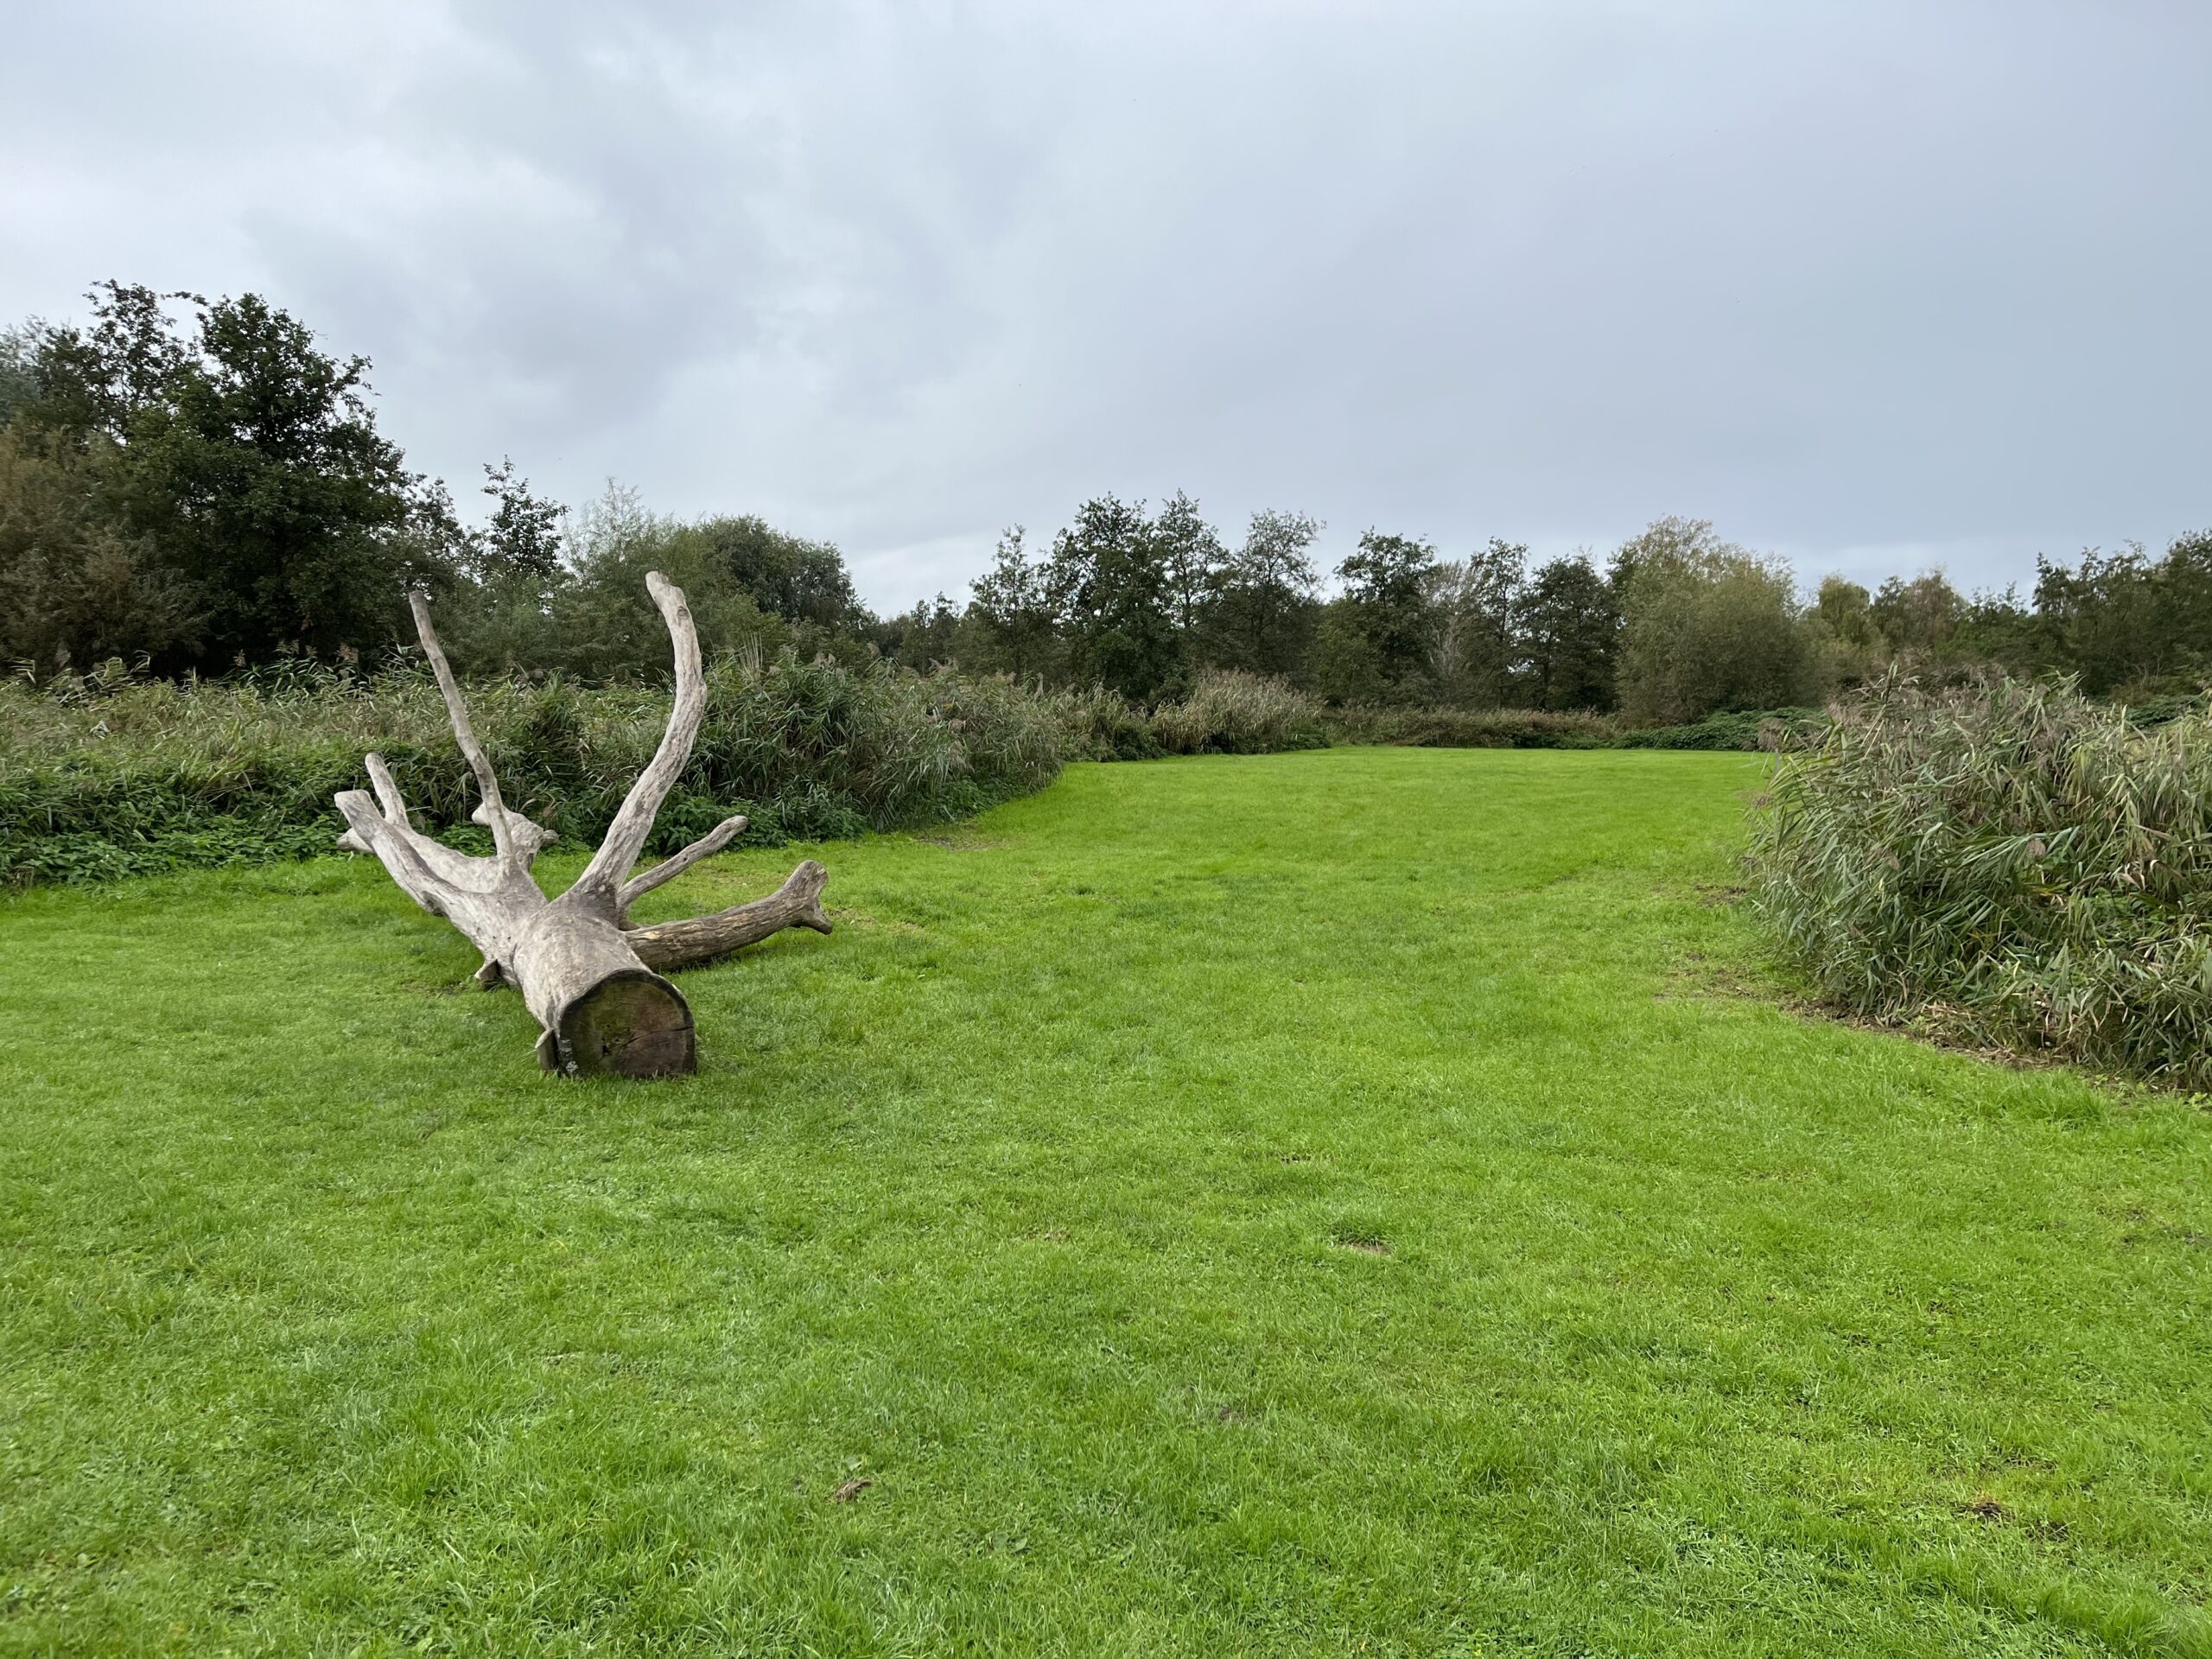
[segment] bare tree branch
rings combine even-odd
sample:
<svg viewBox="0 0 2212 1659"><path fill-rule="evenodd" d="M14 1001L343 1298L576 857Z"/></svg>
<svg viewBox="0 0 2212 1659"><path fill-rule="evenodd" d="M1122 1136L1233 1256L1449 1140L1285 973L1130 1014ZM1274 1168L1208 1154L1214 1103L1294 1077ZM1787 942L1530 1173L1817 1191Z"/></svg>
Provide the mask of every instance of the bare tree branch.
<svg viewBox="0 0 2212 1659"><path fill-rule="evenodd" d="M411 828L411 817L388 765L381 754L372 753L365 757L365 764L384 815L388 821L401 826Z"/></svg>
<svg viewBox="0 0 2212 1659"><path fill-rule="evenodd" d="M619 917L626 918L629 907L644 894L672 880L702 861L725 849L747 825L749 820L742 814L728 818L706 835L663 861L643 871L626 882L617 894L616 906Z"/></svg>
<svg viewBox="0 0 2212 1659"><path fill-rule="evenodd" d="M581 901L616 905L618 889L641 854L658 810L687 763L705 713L705 683L696 631L683 593L658 572L646 574L647 588L670 632L674 653L675 696L668 727L652 760L633 784L594 855L569 893Z"/></svg>
<svg viewBox="0 0 2212 1659"><path fill-rule="evenodd" d="M443 698L460 747L475 779L483 804L489 809L489 824L502 868L517 868L515 845L493 770L473 729L461 690L452 672L431 622L427 599L419 590L408 595L422 644Z"/></svg>
<svg viewBox="0 0 2212 1659"><path fill-rule="evenodd" d="M832 926L819 901L828 874L821 864L810 859L802 861L776 893L714 914L626 930L625 936L642 963L663 974L700 964L765 939L786 927L803 926L827 935Z"/></svg>

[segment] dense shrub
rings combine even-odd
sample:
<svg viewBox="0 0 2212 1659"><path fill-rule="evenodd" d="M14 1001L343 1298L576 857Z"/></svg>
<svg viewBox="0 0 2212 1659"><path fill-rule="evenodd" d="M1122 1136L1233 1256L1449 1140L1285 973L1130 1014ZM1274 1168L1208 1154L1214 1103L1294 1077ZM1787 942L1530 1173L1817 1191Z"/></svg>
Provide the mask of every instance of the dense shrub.
<svg viewBox="0 0 2212 1659"><path fill-rule="evenodd" d="M1617 741L1618 727L1610 717L1589 712L1516 709L1465 709L1421 708L1399 709L1349 709L1340 712L1337 725L1345 741L1437 747L1581 748L1611 747Z"/></svg>
<svg viewBox="0 0 2212 1659"><path fill-rule="evenodd" d="M1680 725L1626 728L1618 734L1616 746L1623 747L1703 751L1754 750L1815 735L1826 721L1821 712L1799 707L1711 715L1697 721Z"/></svg>
<svg viewBox="0 0 2212 1659"><path fill-rule="evenodd" d="M0 690L0 865L7 883L117 877L183 866L264 861L327 850L340 828L330 799L337 790L364 785L363 753L380 749L426 828L463 826L473 803L435 688L418 671L360 678L310 670L217 683L133 683L118 671L35 690L19 681ZM1068 700L1042 697L1004 680L914 674L880 664L858 671L787 657L772 664L728 658L709 667L708 716L689 768L661 814L656 849L671 850L735 809L752 817L751 842L821 837L961 817L1050 781L1067 749ZM665 691L512 678L472 684L471 709L512 804L574 842L595 841L659 739L667 715Z"/></svg>
<svg viewBox="0 0 2212 1659"><path fill-rule="evenodd" d="M1327 747L1320 702L1292 688L1283 678L1235 671L1218 671L1202 673L1185 701L1162 706L1151 718L1151 729L1160 747L1170 753L1259 753Z"/></svg>
<svg viewBox="0 0 2212 1659"><path fill-rule="evenodd" d="M1164 753L1147 716L1116 692L1096 685L1086 691L1037 692L1052 709L1061 740L1063 757L1068 760L1138 760L1160 758Z"/></svg>
<svg viewBox="0 0 2212 1659"><path fill-rule="evenodd" d="M2014 1046L2198 1086L2212 1081L2205 1032L2212 1010L2212 722L2200 709L2145 729L2117 706L2085 700L2070 685L2036 686L2003 679L1933 692L1891 676L1784 756L1754 834L1756 901L1821 993L1850 1010L1979 1043Z"/></svg>
<svg viewBox="0 0 2212 1659"><path fill-rule="evenodd" d="M948 820L1044 785L1071 760L1139 760L1170 753L1265 753L1348 741L1451 747L1757 747L1760 716L1735 716L1675 731L1623 734L1610 718L1586 713L1395 709L1329 711L1280 680L1233 671L1201 675L1189 698L1145 712L1109 689L1071 691L941 669L922 675L879 661L857 666L749 652L721 658L709 670L709 712L690 767L662 811L654 850L669 851L737 809L753 819L747 840L758 845ZM0 682L0 884L111 879L178 868L288 860L327 850L340 829L331 796L364 784L363 755L385 753L424 827L467 841L473 796L435 686L419 669L365 676L295 664L218 681L175 683L134 677L118 665L41 685ZM594 841L659 739L667 712L664 690L514 676L472 682L470 705L512 802L574 843Z"/></svg>

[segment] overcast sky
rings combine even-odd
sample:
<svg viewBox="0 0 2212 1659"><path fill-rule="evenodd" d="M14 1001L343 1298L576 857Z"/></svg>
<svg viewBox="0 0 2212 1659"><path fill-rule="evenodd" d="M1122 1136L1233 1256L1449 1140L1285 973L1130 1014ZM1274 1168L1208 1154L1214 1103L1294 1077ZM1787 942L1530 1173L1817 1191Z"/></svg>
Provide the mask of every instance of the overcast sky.
<svg viewBox="0 0 2212 1659"><path fill-rule="evenodd" d="M2030 577L2034 557L2212 524L2212 9L2204 0L1662 3L92 3L11 7L0 58L0 315L72 317L95 278L272 296L342 350L372 356L385 429L467 501L481 461L503 455L569 501L619 477L664 512L746 511L842 546L880 609L964 587L1007 523L1048 535L1085 495L1192 493L1231 531L1261 505L1317 513L1332 562L1367 525L1427 536L1452 554L1499 534L1548 552L1608 547L1662 513L1710 518L1732 538L1865 579L1940 562L1967 586Z"/></svg>

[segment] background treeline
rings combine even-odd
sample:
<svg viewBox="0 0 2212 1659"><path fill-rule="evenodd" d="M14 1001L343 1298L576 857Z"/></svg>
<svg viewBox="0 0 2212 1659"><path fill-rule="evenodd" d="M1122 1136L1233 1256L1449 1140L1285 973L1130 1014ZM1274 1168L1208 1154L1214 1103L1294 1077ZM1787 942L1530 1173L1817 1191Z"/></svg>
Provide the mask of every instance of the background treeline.
<svg viewBox="0 0 2212 1659"><path fill-rule="evenodd" d="M1541 562L1502 539L1455 559L1417 536L1370 528L1324 580L1317 520L1293 511L1262 511L1231 540L1182 493L1154 508L1101 495L1037 550L1014 529L963 605L942 598L883 620L861 604L838 550L737 515L667 518L618 488L575 513L542 499L507 461L486 468L483 512L467 523L443 485L414 472L377 426L363 359L331 357L301 321L255 296L213 301L111 283L95 291L89 322L0 334L0 658L38 679L118 658L159 676L222 674L289 660L383 666L409 645L404 590L430 588L454 655L467 671L616 682L663 673L665 639L642 588L645 568L664 569L687 590L709 652L961 668L1059 687L1103 687L1144 708L1182 699L1211 672L1274 676L1337 708L1610 714L1631 727L1693 721L1715 713L1808 706L1904 661L1945 671L1991 664L2020 674L2075 674L2088 693L2134 698L2190 693L2212 669L2212 532L2182 537L2158 556L2137 549L2039 565L2032 594L1960 594L1939 572L1866 588L1831 576L1807 600L1784 563L1724 541L1706 523L1667 518L1600 559L1582 552Z"/></svg>
<svg viewBox="0 0 2212 1659"><path fill-rule="evenodd" d="M1584 552L1532 563L1527 547L1500 540L1453 560L1421 538L1369 529L1334 570L1337 592L1327 596L1313 550L1321 526L1297 512L1260 512L1232 547L1180 493L1151 513L1108 495L1085 504L1042 555L1032 555L1020 529L1008 532L963 607L940 598L880 626L881 647L909 664L949 661L1064 683L1101 683L1139 702L1172 696L1209 669L1276 675L1337 706L1616 713L1631 727L1694 721L1720 712L1806 706L1907 664L1942 675L1989 664L2022 674L2070 673L2091 693L2138 698L2190 695L2212 671L2212 531L2181 537L2158 558L2138 550L2085 555L2075 567L2039 560L2034 592L1961 595L1940 571L1888 580L1877 590L1832 575L1807 600L1786 563L1724 541L1706 521L1661 518L1599 563Z"/></svg>

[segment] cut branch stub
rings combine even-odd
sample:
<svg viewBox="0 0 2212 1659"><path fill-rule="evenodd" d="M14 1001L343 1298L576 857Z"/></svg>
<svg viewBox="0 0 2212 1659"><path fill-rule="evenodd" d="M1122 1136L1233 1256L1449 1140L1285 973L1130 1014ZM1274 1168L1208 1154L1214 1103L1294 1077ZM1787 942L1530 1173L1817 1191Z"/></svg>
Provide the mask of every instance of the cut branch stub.
<svg viewBox="0 0 2212 1659"><path fill-rule="evenodd" d="M420 594L410 596L420 637L480 798L474 818L493 830L495 855L474 858L417 831L388 766L373 753L365 762L375 792L343 791L335 802L348 827L339 845L377 856L397 885L427 912L447 918L484 954L479 982L516 986L541 1028L537 1056L548 1071L645 1077L696 1071L696 1036L688 1001L664 974L719 957L792 925L830 931L818 899L827 874L813 861L804 861L775 895L709 916L634 930L625 926L628 905L728 844L746 822L734 817L671 859L631 878L660 807L683 771L703 718L706 690L696 637L682 592L653 572L647 586L671 632L677 685L669 727L652 761L637 779L586 870L567 893L549 900L531 874L531 861L554 835L506 806Z"/></svg>

